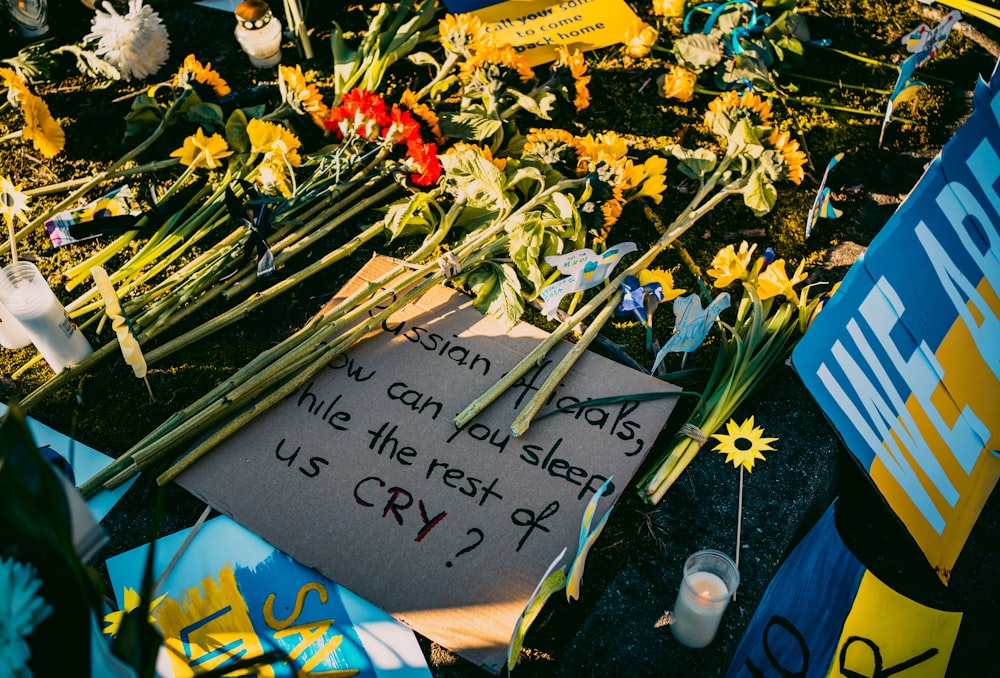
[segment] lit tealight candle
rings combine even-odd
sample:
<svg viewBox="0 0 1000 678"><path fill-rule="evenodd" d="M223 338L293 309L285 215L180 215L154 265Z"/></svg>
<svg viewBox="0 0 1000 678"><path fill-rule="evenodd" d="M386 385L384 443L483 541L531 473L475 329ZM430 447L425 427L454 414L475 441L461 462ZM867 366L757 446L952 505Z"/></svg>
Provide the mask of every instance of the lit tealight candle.
<svg viewBox="0 0 1000 678"><path fill-rule="evenodd" d="M259 68L273 67L281 62L281 47L282 30L280 21L273 15L267 2L263 0L245 0L237 6L235 12L237 23L234 35L253 65Z"/></svg>
<svg viewBox="0 0 1000 678"><path fill-rule="evenodd" d="M683 645L694 648L707 647L714 638L726 607L739 582L739 575L734 562L720 551L706 550L695 553L685 563L683 580L672 613L671 633Z"/></svg>

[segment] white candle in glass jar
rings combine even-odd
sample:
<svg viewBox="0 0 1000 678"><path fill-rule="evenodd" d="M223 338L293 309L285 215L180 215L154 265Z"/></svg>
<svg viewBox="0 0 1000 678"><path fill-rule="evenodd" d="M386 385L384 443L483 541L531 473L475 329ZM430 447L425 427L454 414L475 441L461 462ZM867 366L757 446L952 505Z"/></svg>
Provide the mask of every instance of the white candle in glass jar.
<svg viewBox="0 0 1000 678"><path fill-rule="evenodd" d="M279 64L281 60L282 27L280 21L273 15L267 2L263 0L245 0L237 6L235 12L237 23L234 35L253 65L259 68L267 68Z"/></svg>
<svg viewBox="0 0 1000 678"><path fill-rule="evenodd" d="M0 345L9 349L19 349L31 345L32 341L18 320L0 303Z"/></svg>
<svg viewBox="0 0 1000 678"><path fill-rule="evenodd" d="M718 551L702 551L693 555L685 565L684 575L672 613L671 634L683 645L694 648L707 647L714 638L727 605L738 584L738 573L732 560Z"/></svg>
<svg viewBox="0 0 1000 678"><path fill-rule="evenodd" d="M78 363L93 352L92 347L80 330L74 325L39 270L31 262L19 261L0 269L0 302L19 322L35 346L54 372L59 372L67 366Z"/></svg>

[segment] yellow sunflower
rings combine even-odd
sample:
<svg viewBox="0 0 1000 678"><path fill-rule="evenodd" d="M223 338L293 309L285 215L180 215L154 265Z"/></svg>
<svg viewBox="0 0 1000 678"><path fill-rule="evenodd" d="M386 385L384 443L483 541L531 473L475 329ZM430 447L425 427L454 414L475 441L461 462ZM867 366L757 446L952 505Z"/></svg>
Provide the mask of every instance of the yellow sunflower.
<svg viewBox="0 0 1000 678"><path fill-rule="evenodd" d="M711 276L715 278L714 287L723 288L727 287L734 282L748 279L748 269L752 255L756 247L743 240L737 253L733 244L728 245L720 250L713 259L707 272Z"/></svg>
<svg viewBox="0 0 1000 678"><path fill-rule="evenodd" d="M231 89L223 78L211 68L211 63L203 64L195 58L194 54L189 54L185 58L174 79L174 86L187 88L191 86L193 81L206 85L212 88L216 96L224 96L230 93Z"/></svg>
<svg viewBox="0 0 1000 678"><path fill-rule="evenodd" d="M478 17L469 13L461 14L447 14L439 23L439 41L446 50L454 54L468 56L486 40L488 36L486 28Z"/></svg>
<svg viewBox="0 0 1000 678"><path fill-rule="evenodd" d="M521 81L526 82L534 77L534 73L530 65L524 57L520 56L510 44L497 44L491 37L486 37L478 43L475 53L462 65L460 74L468 80L479 69L491 65L503 66L517 72Z"/></svg>
<svg viewBox="0 0 1000 678"><path fill-rule="evenodd" d="M658 32L655 27L645 23L639 18L635 16L625 33L623 41L629 54L636 57L644 57L648 55L652 47L656 43L658 36Z"/></svg>
<svg viewBox="0 0 1000 678"><path fill-rule="evenodd" d="M296 64L294 67L279 65L279 89L285 102L297 113L301 115L309 115L316 124L323 128L323 120L328 117L329 110L323 101L322 95L315 84L311 83L303 73L300 65Z"/></svg>
<svg viewBox="0 0 1000 678"><path fill-rule="evenodd" d="M568 68L573 79L575 93L573 102L577 111L583 110L589 106L591 98L588 87L591 77L587 72L587 66L583 54L577 49L571 54L565 45L559 45L556 49L558 56L557 65Z"/></svg>
<svg viewBox="0 0 1000 678"><path fill-rule="evenodd" d="M778 439L762 437L764 432L762 427L755 427L753 415L738 426L732 418L726 423L727 434L713 434L712 437L719 441L713 450L727 455L725 462L732 463L737 468L742 467L751 473L755 460L765 460L762 452L775 450L768 444Z"/></svg>
<svg viewBox="0 0 1000 678"><path fill-rule="evenodd" d="M13 226L15 220L19 220L25 223L29 221L27 217L27 208L28 196L21 191L21 187L12 183L8 177L0 176L0 214L2 214L8 226Z"/></svg>
<svg viewBox="0 0 1000 678"><path fill-rule="evenodd" d="M140 595L132 588L126 587L124 591L124 606L122 610L109 613L104 618L104 622L108 624L103 630L104 634L113 636L117 635L122 621L126 613L133 611L139 607L141 600ZM166 594L154 600L149 607L150 613L167 597ZM155 621L151 613L148 621L151 623Z"/></svg>
<svg viewBox="0 0 1000 678"><path fill-rule="evenodd" d="M660 77L658 84L661 96L669 99L673 98L683 102L689 102L693 97L697 76L695 72L680 66L673 65L667 73Z"/></svg>
<svg viewBox="0 0 1000 678"><path fill-rule="evenodd" d="M797 140L791 139L789 132L780 132L774 131L768 139L768 143L781 153L785 169L785 178L797 185L804 179L804 166L807 161L807 156L800 150L800 146Z"/></svg>
<svg viewBox="0 0 1000 678"><path fill-rule="evenodd" d="M410 110L412 114L425 123L428 129L439 145L444 143L445 140L440 125L440 121L438 115L428 105L418 102L415 94L412 90L406 89L400 97L400 104Z"/></svg>
<svg viewBox="0 0 1000 678"><path fill-rule="evenodd" d="M22 132L23 138L31 140L35 148L47 158L51 158L58 154L65 146L65 135L60 125L52 116L46 103L41 98L27 92L22 98L22 113L26 124Z"/></svg>
<svg viewBox="0 0 1000 678"><path fill-rule="evenodd" d="M221 159L233 154L224 138L216 132L210 137L206 137L200 126L195 134L188 137L184 140L183 146L170 154L171 157L179 157L181 163L190 167L203 167L210 169L222 166Z"/></svg>
<svg viewBox="0 0 1000 678"><path fill-rule="evenodd" d="M674 281L671 273L663 269L655 268L653 269L645 269L640 272L638 277L640 285L644 287L649 284L655 282L661 285L663 295L661 301L663 302L670 301L684 294L687 290L674 287Z"/></svg>
<svg viewBox="0 0 1000 678"><path fill-rule="evenodd" d="M709 111L717 113L724 113L735 119L744 116L749 116L753 125L767 125L771 119L771 102L763 99L755 93L748 91L738 92L734 90L730 90L717 97L709 103Z"/></svg>
<svg viewBox="0 0 1000 678"><path fill-rule="evenodd" d="M533 155L552 165L565 161L574 162L580 150L579 140L568 131L556 128L532 128L526 136L526 141L522 150L523 155Z"/></svg>
<svg viewBox="0 0 1000 678"><path fill-rule="evenodd" d="M756 284L758 294L762 300L769 299L781 295L790 300L794 299L798 296L793 287L806 279L807 275L804 271L805 261L801 262L790 279L785 270L785 263L784 259L778 259L767 266L757 277Z"/></svg>

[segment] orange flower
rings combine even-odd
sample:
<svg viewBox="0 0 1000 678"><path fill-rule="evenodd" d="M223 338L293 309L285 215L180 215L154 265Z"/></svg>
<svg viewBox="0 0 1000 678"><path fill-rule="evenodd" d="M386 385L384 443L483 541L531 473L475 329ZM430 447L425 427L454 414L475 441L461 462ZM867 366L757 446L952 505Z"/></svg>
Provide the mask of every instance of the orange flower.
<svg viewBox="0 0 1000 678"><path fill-rule="evenodd" d="M781 153L785 170L784 177L796 185L800 184L804 177L804 166L807 161L807 156L801 151L798 141L791 139L789 132L779 132L775 131L769 136L768 143Z"/></svg>
<svg viewBox="0 0 1000 678"><path fill-rule="evenodd" d="M681 66L673 65L667 73L660 77L660 94L665 98L673 98L683 102L689 102L693 98L694 90L698 75L694 72Z"/></svg>
<svg viewBox="0 0 1000 678"><path fill-rule="evenodd" d="M322 96L315 84L310 83L301 70L301 66L297 64L293 67L278 65L279 75L278 84L283 100L297 113L301 115L309 115L318 126L323 127L322 121L329 115L329 108L324 104Z"/></svg>
<svg viewBox="0 0 1000 678"><path fill-rule="evenodd" d="M46 103L41 98L27 92L22 99L22 111L25 121L25 126L22 132L23 138L31 140L35 148L47 158L52 158L65 147L65 135L60 125L52 116Z"/></svg>
<svg viewBox="0 0 1000 678"><path fill-rule="evenodd" d="M8 90L7 95L8 100L12 105L16 105L22 101L27 96L31 96L31 93L23 79L12 68L0 68L0 79Z"/></svg>
<svg viewBox="0 0 1000 678"><path fill-rule="evenodd" d="M591 77L587 72L587 67L583 54L577 49L571 55L566 45L559 45L556 49L558 56L556 65L568 68L574 81L575 94L573 102L577 111L583 110L589 106L591 98L588 87Z"/></svg>
<svg viewBox="0 0 1000 678"><path fill-rule="evenodd" d="M429 130L439 144L444 144L444 137L440 125L438 115L428 106L417 101L415 93L408 89L403 92L400 98L400 103L411 111L413 115L421 119L427 126Z"/></svg>

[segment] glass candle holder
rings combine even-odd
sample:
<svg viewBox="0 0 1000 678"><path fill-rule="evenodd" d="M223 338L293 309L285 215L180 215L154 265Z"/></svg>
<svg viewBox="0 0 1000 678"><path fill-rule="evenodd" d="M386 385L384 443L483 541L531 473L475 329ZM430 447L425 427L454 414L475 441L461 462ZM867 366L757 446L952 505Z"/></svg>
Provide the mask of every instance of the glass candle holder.
<svg viewBox="0 0 1000 678"><path fill-rule="evenodd" d="M703 648L710 644L714 638L724 612L739 583L739 573L733 560L718 550L701 550L690 556L685 563L682 581L672 613L671 633L678 642L690 648Z"/></svg>
<svg viewBox="0 0 1000 678"><path fill-rule="evenodd" d="M47 20L47 0L5 0L6 9L21 37L32 38L43 36L49 32Z"/></svg>
<svg viewBox="0 0 1000 678"><path fill-rule="evenodd" d="M0 303L0 345L8 349L19 349L31 345L32 341L18 320Z"/></svg>
<svg viewBox="0 0 1000 678"><path fill-rule="evenodd" d="M92 353L93 349L81 331L72 323L63 307L38 269L31 262L19 261L0 269L0 302L20 323L27 335L54 372L60 372L66 367L77 363Z"/></svg>
<svg viewBox="0 0 1000 678"><path fill-rule="evenodd" d="M280 63L282 31L281 23L272 13L268 4L262 0L245 0L237 6L235 12L237 23L234 35L253 65L259 68L272 67Z"/></svg>

